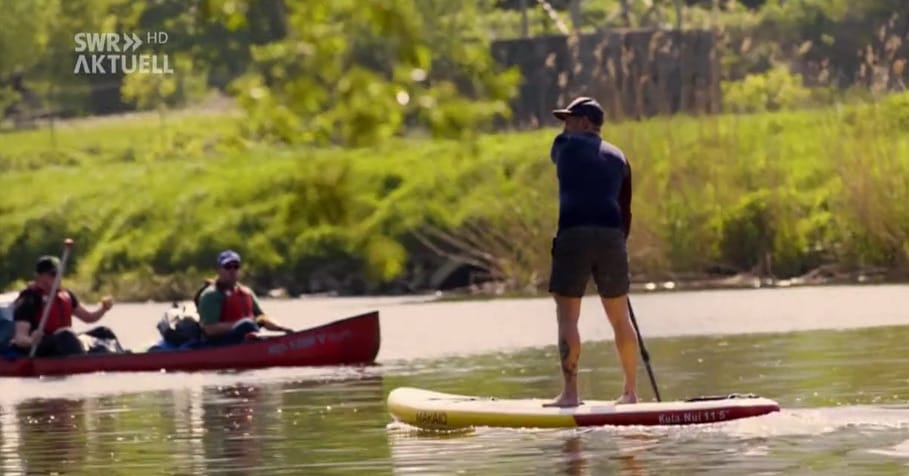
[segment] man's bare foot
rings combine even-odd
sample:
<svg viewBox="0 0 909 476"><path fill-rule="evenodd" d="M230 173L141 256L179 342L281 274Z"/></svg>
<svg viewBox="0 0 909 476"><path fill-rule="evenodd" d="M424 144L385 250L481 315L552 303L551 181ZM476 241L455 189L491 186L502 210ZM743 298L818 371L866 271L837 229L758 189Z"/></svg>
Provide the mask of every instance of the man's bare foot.
<svg viewBox="0 0 909 476"><path fill-rule="evenodd" d="M628 404L637 403L637 398L636 394L623 394L622 396L617 399L615 403L618 404Z"/></svg>
<svg viewBox="0 0 909 476"><path fill-rule="evenodd" d="M554 400L543 404L544 407L555 407L566 408L575 407L583 403L576 397L568 397L561 395Z"/></svg>

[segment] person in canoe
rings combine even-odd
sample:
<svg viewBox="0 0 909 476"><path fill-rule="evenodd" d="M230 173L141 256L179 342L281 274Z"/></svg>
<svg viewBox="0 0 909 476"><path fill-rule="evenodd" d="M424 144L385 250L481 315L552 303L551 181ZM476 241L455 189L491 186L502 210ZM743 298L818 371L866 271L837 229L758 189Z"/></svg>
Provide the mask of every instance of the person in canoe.
<svg viewBox="0 0 909 476"><path fill-rule="evenodd" d="M546 406L570 407L579 405L577 369L581 346L578 325L582 298L592 275L605 312L614 332L617 351L624 375L623 393L616 403L637 403L636 374L638 346L635 331L630 320L627 297L630 286L629 266L626 244L631 222L631 168L622 151L600 137L605 112L597 101L588 97L577 97L566 108L553 110L554 116L564 122L564 129L553 141L550 157L556 168L559 192L559 206L557 230L551 245L551 272L548 290L555 298L558 327L558 345L564 382L562 393Z"/></svg>
<svg viewBox="0 0 909 476"><path fill-rule="evenodd" d="M263 311L254 292L238 281L241 265L241 258L234 250L225 250L217 257L217 279L208 281L197 293L195 299L201 326L207 343L217 345L240 343L246 339L248 334L255 333L262 327L269 330L290 333L294 330L276 324Z"/></svg>
<svg viewBox="0 0 909 476"><path fill-rule="evenodd" d="M84 343L71 328L73 315L85 323L94 323L101 319L113 306L113 299L109 295L102 299L99 308L90 312L71 290L66 289L61 285L52 300L48 297L60 268L60 260L53 256L43 256L37 261L34 279L18 296L14 304L14 334L10 343L13 348L23 354L28 355L34 342L38 342L35 355L39 357L75 355L87 352ZM39 329L44 307L50 301L51 306L43 329Z"/></svg>

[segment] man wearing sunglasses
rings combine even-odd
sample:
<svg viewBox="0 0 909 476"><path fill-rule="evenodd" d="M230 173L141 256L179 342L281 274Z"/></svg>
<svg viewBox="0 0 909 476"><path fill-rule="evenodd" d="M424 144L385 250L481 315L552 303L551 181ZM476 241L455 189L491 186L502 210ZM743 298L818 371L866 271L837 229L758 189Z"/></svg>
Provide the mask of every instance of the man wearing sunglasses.
<svg viewBox="0 0 909 476"><path fill-rule="evenodd" d="M14 305L15 333L10 343L16 349L27 355L33 343L38 342L35 355L39 357L71 355L85 353L86 349L72 328L72 315L86 323L94 323L101 319L113 306L113 300L109 296L103 298L99 308L94 311L87 310L73 292L59 285L57 295L51 298L49 294L59 271L60 262L58 258L51 256L43 256L37 261L34 279L19 295ZM45 304L51 306L43 329L39 328Z"/></svg>
<svg viewBox="0 0 909 476"><path fill-rule="evenodd" d="M276 324L269 319L262 310L255 294L251 289L239 283L238 279L241 266L241 260L239 254L232 250L226 250L219 254L217 261L217 278L202 289L195 300L201 325L207 342L214 345L235 344L244 341L248 334L257 332L261 326L269 330L290 333L294 330Z"/></svg>

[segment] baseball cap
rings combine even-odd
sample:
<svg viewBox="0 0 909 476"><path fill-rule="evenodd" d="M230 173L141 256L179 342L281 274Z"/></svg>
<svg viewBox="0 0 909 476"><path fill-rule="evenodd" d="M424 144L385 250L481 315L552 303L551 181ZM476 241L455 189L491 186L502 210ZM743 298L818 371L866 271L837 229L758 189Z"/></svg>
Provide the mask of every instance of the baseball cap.
<svg viewBox="0 0 909 476"><path fill-rule="evenodd" d="M233 262L240 263L241 261L240 255L236 252L232 250L225 250L220 253L218 257L217 262L218 266L223 266L226 264Z"/></svg>
<svg viewBox="0 0 909 476"><path fill-rule="evenodd" d="M36 273L40 274L50 272L54 272L59 271L60 259L54 256L46 255L40 257L36 264Z"/></svg>
<svg viewBox="0 0 909 476"><path fill-rule="evenodd" d="M580 96L571 101L566 107L559 109L552 110L553 115L558 119L564 121L568 116L587 117L592 122L597 125L602 125L605 113L601 105L595 99L584 96Z"/></svg>

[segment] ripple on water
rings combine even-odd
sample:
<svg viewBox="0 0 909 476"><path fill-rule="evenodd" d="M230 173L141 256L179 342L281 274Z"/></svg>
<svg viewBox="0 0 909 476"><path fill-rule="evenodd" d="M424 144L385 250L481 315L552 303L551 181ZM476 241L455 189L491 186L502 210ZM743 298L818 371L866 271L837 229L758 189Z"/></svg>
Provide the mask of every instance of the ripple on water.
<svg viewBox="0 0 909 476"><path fill-rule="evenodd" d="M909 327L784 333L791 328L842 327L906 321L892 306L870 310L868 302L895 302L904 289L835 290L788 293L766 292L724 294L706 308L696 305L704 293L635 297L635 307L664 400L737 392L752 392L780 401L783 411L763 417L705 426L596 428L561 430L513 430L486 428L442 434L418 431L390 422L384 399L395 386L414 386L450 392L508 398L554 396L560 387L551 300L479 304L383 305L383 346L379 366L363 368L275 369L235 373L88 375L57 379L3 380L0 395L0 473L40 472L64 459L85 473L115 470L126 473L213 474L236 472L283 474L613 474L906 474L909 457L909 406L905 406L909 357L904 351ZM608 325L598 309L585 303L580 382L584 397L614 396L622 381ZM322 320L305 302L267 303L272 308ZM160 312L155 310L147 328L136 327L134 338L146 338ZM119 307L125 330L142 320ZM641 392L650 398L649 382L641 366ZM352 312L341 302L330 315ZM368 299L355 306L373 307Z"/></svg>

